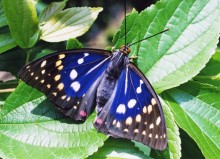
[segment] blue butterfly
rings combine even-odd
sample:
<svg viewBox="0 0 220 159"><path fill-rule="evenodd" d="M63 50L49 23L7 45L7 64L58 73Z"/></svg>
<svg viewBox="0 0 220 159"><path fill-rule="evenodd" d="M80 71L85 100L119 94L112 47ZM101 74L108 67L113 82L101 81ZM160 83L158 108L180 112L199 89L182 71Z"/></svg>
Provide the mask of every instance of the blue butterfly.
<svg viewBox="0 0 220 159"><path fill-rule="evenodd" d="M160 150L164 150L167 145L167 136L164 116L160 102L155 92L149 82L143 74L130 60L128 56L130 48L126 45L113 52L97 49L78 49L59 52L48 55L30 63L22 68L18 76L25 82L35 88L43 92L56 106L61 112L75 120L85 121L91 113L93 109L96 109L97 115L94 124L97 130L111 136L130 139L138 141L152 148Z"/></svg>

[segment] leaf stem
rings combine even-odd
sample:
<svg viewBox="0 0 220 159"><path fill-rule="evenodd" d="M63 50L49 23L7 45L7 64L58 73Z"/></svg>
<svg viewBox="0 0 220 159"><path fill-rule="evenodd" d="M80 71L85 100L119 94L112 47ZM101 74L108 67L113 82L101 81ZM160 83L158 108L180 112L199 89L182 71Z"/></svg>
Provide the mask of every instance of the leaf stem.
<svg viewBox="0 0 220 159"><path fill-rule="evenodd" d="M26 49L26 55L27 53L25 64L28 64L30 59L31 49Z"/></svg>

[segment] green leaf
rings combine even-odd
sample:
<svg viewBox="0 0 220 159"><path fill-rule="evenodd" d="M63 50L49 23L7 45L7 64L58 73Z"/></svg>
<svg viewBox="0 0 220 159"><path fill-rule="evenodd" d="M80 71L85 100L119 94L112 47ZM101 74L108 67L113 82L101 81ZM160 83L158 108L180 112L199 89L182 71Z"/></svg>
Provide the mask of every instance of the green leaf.
<svg viewBox="0 0 220 159"><path fill-rule="evenodd" d="M151 149L145 145L141 143L134 140L131 141L135 144L135 148L136 147L146 155L149 156L150 154Z"/></svg>
<svg viewBox="0 0 220 159"><path fill-rule="evenodd" d="M10 33L5 33L7 34L0 34L0 53L2 53L8 50L9 50L14 47L17 46L17 45L14 40L11 36Z"/></svg>
<svg viewBox="0 0 220 159"><path fill-rule="evenodd" d="M117 32L116 33L113 38L113 42L115 46L115 48L121 48L119 47L125 44L125 36L126 36L126 42L130 42L128 43L134 42L139 40L139 34L138 36L139 30L139 16L137 11L133 9L131 13L129 13L126 17L126 31L127 29L126 35L125 34L125 23L123 20L121 27L119 31ZM138 50L138 46L137 45L136 45L131 46L132 53L131 51L131 56L136 54L134 53L137 48Z"/></svg>
<svg viewBox="0 0 220 159"><path fill-rule="evenodd" d="M68 40L68 39L77 37L85 33L90 27L99 14L102 10L102 8L98 7L96 8L80 7L78 8L70 8L60 12L51 17L48 21L42 24L41 22L41 26L42 34L41 39L45 41L52 42L58 42Z"/></svg>
<svg viewBox="0 0 220 159"><path fill-rule="evenodd" d="M105 159L142 159L151 159L151 157L147 156L142 153L136 148L135 148L133 143L131 141L124 139L119 139L109 138L105 143L103 147L100 148L98 152L95 153L91 156L87 158L90 159L98 159L96 158Z"/></svg>
<svg viewBox="0 0 220 159"><path fill-rule="evenodd" d="M220 50L217 50L213 57L211 59L206 66L194 79L194 80L207 84L214 85L212 86L219 88L220 90L220 68L219 70L220 66Z"/></svg>
<svg viewBox="0 0 220 159"><path fill-rule="evenodd" d="M66 49L70 49L83 48L83 45L76 39L69 39L67 42Z"/></svg>
<svg viewBox="0 0 220 159"><path fill-rule="evenodd" d="M103 145L104 140L106 140L106 136L101 133L97 133L97 132L93 125L94 114L89 117L85 123L74 123L72 120L65 117L55 109L54 105L50 102L40 93L36 90L22 83L18 87L8 98L1 110L0 127L0 145L1 149L0 154L1 158L18 158L27 159L31 158L34 159L45 158L49 159L58 158L85 158L95 152L99 147Z"/></svg>
<svg viewBox="0 0 220 159"><path fill-rule="evenodd" d="M180 87L165 91L163 94L163 98L166 102L170 108L178 125L192 137L196 142L200 148L202 152L207 159L214 159L220 157L220 137L219 139L220 131L219 117L220 115L220 91L210 88L204 88L201 84L194 82L189 82L181 86Z"/></svg>
<svg viewBox="0 0 220 159"><path fill-rule="evenodd" d="M0 27L6 26L7 24L6 18L4 13L3 4L1 0L0 2Z"/></svg>
<svg viewBox="0 0 220 159"><path fill-rule="evenodd" d="M168 105L160 98L161 103L163 107L163 111L165 116L166 125L167 129L168 141L168 147L167 149L163 151L159 151L155 150L152 149L151 156L157 159L177 159L181 158L181 141L179 131L179 129L175 122L174 117Z"/></svg>
<svg viewBox="0 0 220 159"><path fill-rule="evenodd" d="M134 18L127 17L127 42L130 43L137 39L139 40L157 33L167 28L171 29L165 33L161 34L137 44L135 49L132 49L132 55L138 55L138 58L134 61L142 71L148 78L153 85L157 92L161 92L167 89L175 87L189 80L197 74L205 65L211 57L217 45L220 29L220 4L219 0L210 0L212 1L203 0L199 1L193 0L184 1L180 0L162 0L143 11L137 16ZM114 42L117 47L124 43L123 38L124 38L124 34L117 33L114 39ZM131 34L133 25L138 25L139 29L135 33ZM123 25L119 32L123 32L124 28ZM133 34L136 34L135 38ZM137 21L138 18L139 24Z"/></svg>
<svg viewBox="0 0 220 159"><path fill-rule="evenodd" d="M2 27L7 25L7 21L5 15L3 14L4 15L0 15L0 27Z"/></svg>
<svg viewBox="0 0 220 159"><path fill-rule="evenodd" d="M56 14L62 11L64 8L66 4L66 0L64 1L58 2L54 2L52 3L43 10L40 14L39 19L40 23L48 21L48 20Z"/></svg>
<svg viewBox="0 0 220 159"><path fill-rule="evenodd" d="M17 44L22 48L30 48L35 45L38 39L39 34L38 21L37 14L35 8L35 1L31 0L19 0L21 1L13 0L3 0L3 4L5 13L10 30L12 36Z"/></svg>

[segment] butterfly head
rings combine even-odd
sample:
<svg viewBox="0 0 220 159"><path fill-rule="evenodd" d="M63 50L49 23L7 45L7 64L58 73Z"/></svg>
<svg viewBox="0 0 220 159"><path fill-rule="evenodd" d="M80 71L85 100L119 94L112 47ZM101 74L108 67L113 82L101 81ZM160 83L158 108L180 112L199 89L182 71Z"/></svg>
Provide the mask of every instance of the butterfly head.
<svg viewBox="0 0 220 159"><path fill-rule="evenodd" d="M131 51L129 47L127 46L129 45L122 45L119 50L121 51L119 52L123 52L121 53L128 55Z"/></svg>

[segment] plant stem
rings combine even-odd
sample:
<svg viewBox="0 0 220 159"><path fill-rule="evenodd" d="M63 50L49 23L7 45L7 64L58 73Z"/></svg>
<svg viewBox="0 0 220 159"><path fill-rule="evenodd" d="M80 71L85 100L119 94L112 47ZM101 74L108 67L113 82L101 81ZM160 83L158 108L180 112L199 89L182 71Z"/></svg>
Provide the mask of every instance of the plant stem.
<svg viewBox="0 0 220 159"><path fill-rule="evenodd" d="M1 88L0 93L9 93L14 91L16 89L14 88L10 88L6 89L2 89Z"/></svg>

